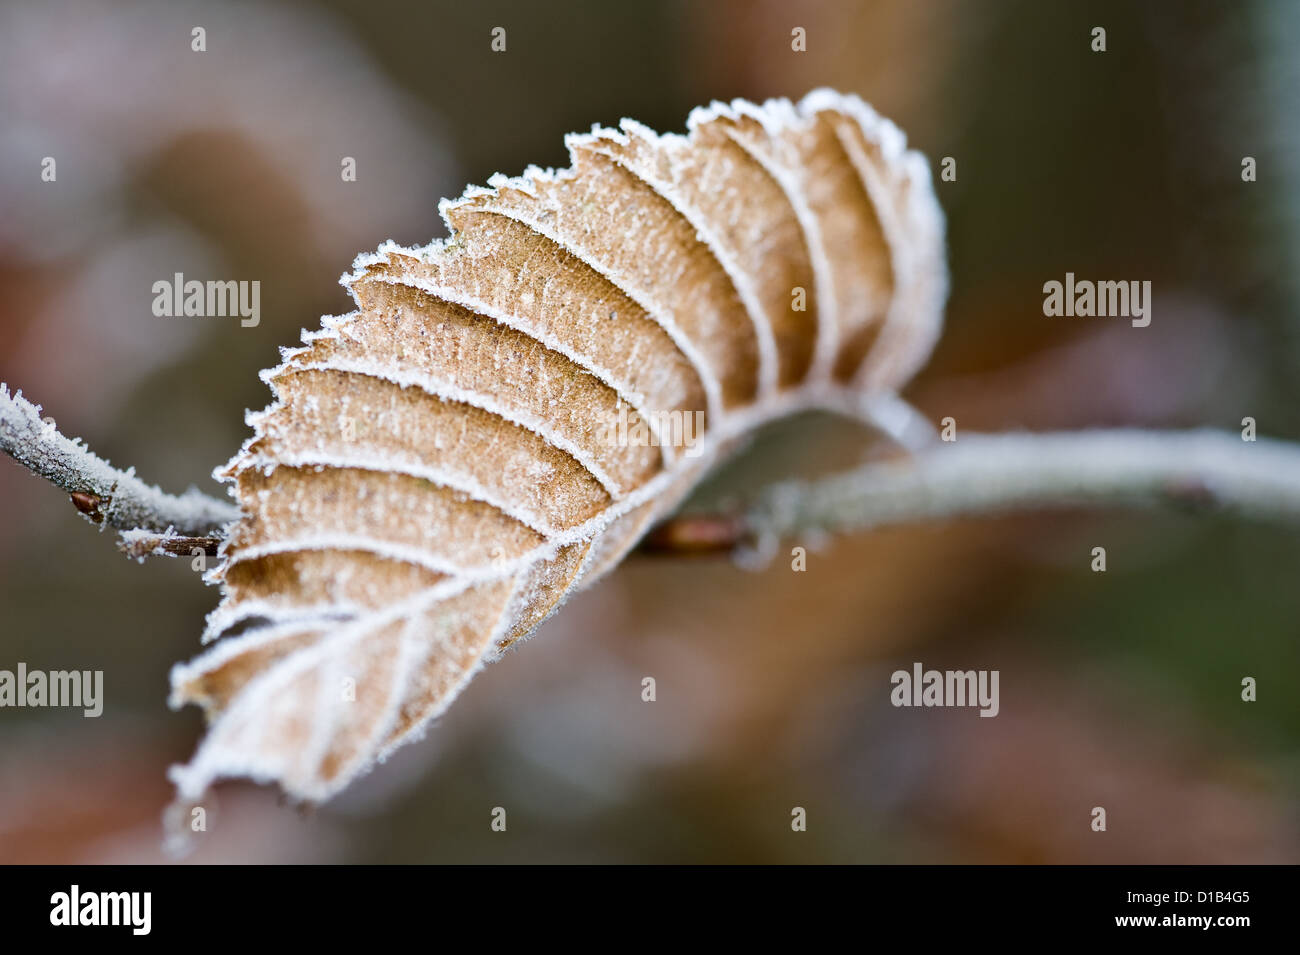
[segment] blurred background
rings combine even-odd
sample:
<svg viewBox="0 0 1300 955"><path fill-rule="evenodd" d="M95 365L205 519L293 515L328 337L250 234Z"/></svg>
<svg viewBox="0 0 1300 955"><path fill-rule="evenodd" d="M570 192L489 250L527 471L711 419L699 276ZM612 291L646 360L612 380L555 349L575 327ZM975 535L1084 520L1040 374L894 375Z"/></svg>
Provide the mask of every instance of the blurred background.
<svg viewBox="0 0 1300 955"><path fill-rule="evenodd" d="M714 99L796 97L821 84L858 93L898 123L933 163L956 158L957 181L935 183L948 219L952 287L945 338L907 395L934 420L952 414L962 429L1239 426L1250 415L1263 435L1300 438L1300 57L1300 6L1283 0L1234 3L836 2L245 2L0 2L0 375L102 455L176 492L192 483L221 495L208 473L244 441L243 413L270 401L257 373L324 315L351 307L336 278L383 239L420 244L445 234L435 203L498 172L567 164L562 134L630 116L663 131L681 131L690 108ZM966 520L798 544L812 548L804 574L782 556L757 573L724 561L635 557L478 677L429 734L331 803L304 813L249 783L220 787L196 862L1300 862L1300 586L1296 531L1185 514L1091 511ZM0 862L158 861L168 765L188 759L203 730L199 711L166 709L168 668L197 654L202 618L218 600L184 561L129 562L72 511L66 495L0 460L0 668L103 669L106 701L99 720L58 709L0 710ZM724 496L777 476L851 465L875 450L859 431L808 417L774 428L704 492ZM940 669L1000 669L1001 714L891 708L889 674L916 661ZM151 284L174 273L261 281L262 323L154 317ZM1042 284L1064 276L1153 281L1153 323L1043 317ZM1241 677L1258 678L1259 702L1240 702ZM1108 572L1089 571L1092 547L1107 547ZM1108 832L1090 831L1091 807L1107 808ZM508 809L508 833L489 830L494 806ZM642 677L657 679L657 703L641 702ZM791 832L793 806L807 809L808 832ZM1093 27L1106 28L1107 52L1091 51ZM806 29L807 52L790 50L793 27ZM206 29L206 53L190 50L193 27ZM356 159L357 181L341 181L343 156ZM506 28L506 52L490 50L494 26ZM57 159L57 181L40 180L45 156ZM1245 156L1257 160L1257 182L1241 181Z"/></svg>

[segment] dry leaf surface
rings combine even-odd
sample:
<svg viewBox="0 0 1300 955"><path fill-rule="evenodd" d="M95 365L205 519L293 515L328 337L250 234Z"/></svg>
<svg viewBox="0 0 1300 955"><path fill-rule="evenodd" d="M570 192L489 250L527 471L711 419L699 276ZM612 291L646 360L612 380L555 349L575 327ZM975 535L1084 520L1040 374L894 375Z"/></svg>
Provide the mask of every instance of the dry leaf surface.
<svg viewBox="0 0 1300 955"><path fill-rule="evenodd" d="M329 319L264 375L276 400L248 419L255 433L218 476L230 483L241 510L210 578L222 586L223 600L208 620L208 652L173 671L173 705L199 703L209 715L209 732L189 765L172 770L182 798L198 799L218 777L241 776L277 783L296 798L324 800L429 724L482 665L528 634L572 592L612 568L648 527L675 507L705 471L756 427L779 416L897 390L926 359L939 332L946 285L942 221L924 158L906 149L902 134L858 99L822 89L799 102L714 104L690 115L687 135L659 135L632 121L566 139L573 167L499 178L441 206L452 237L419 249L385 245L344 277L357 310Z"/></svg>

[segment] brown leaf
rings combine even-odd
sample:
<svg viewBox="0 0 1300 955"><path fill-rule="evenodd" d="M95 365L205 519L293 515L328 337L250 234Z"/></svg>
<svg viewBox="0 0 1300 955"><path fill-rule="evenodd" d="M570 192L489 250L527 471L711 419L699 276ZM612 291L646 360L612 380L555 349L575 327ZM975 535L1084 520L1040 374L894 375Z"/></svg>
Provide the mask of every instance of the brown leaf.
<svg viewBox="0 0 1300 955"><path fill-rule="evenodd" d="M250 776L312 801L329 797L440 714L481 665L529 633L571 593L613 567L651 525L677 505L703 473L755 427L802 408L842 406L864 392L896 391L925 360L938 334L946 287L941 218L924 158L905 149L903 134L857 99L822 89L800 102L716 104L691 114L688 135L658 135L633 122L568 138L572 169L496 179L441 207L453 237L422 248L385 247L360 259L346 281L358 310L325 322L264 375L277 401L249 419L255 434L218 476L232 483L242 510L211 576L223 586L223 600L208 620L209 652L173 672L173 704L200 703L212 724L192 763L172 771L183 798L196 799L220 776Z"/></svg>

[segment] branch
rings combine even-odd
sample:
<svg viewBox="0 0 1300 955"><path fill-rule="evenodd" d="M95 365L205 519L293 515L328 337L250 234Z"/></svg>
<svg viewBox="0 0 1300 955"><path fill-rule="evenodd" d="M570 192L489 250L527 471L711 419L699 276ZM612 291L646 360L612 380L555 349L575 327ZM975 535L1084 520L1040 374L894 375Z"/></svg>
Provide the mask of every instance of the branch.
<svg viewBox="0 0 1300 955"><path fill-rule="evenodd" d="M220 536L222 526L239 515L234 505L212 498L193 488L180 496L169 495L135 477L133 468L121 472L88 450L80 441L67 438L57 431L52 419L41 420L41 409L0 383L0 448L24 466L68 492L75 507L93 523L121 530L140 530L208 538Z"/></svg>
<svg viewBox="0 0 1300 955"><path fill-rule="evenodd" d="M1208 431L1097 430L1067 433L968 435L950 443L934 441L904 457L868 464L856 470L816 481L786 481L765 489L746 507L723 514L683 513L656 527L640 545L643 552L681 555L770 548L776 540L796 534L852 531L931 519L1056 507L1174 505L1199 511L1218 511L1267 520L1300 522L1300 445L1268 439L1246 442L1234 433ZM236 507L192 489L181 496L168 495L136 478L133 471L120 472L41 418L39 408L0 384L0 449L69 493L76 508L92 522L125 531L121 547L131 557L152 554L190 555L195 547L214 555L226 524L238 515Z"/></svg>
<svg viewBox="0 0 1300 955"><path fill-rule="evenodd" d="M179 535L171 532L159 534L148 530L134 529L119 532L118 549L128 557L141 562L148 556L191 557L196 549L206 556L217 556L223 538L216 536L195 536Z"/></svg>
<svg viewBox="0 0 1300 955"><path fill-rule="evenodd" d="M1056 507L1170 504L1198 511L1217 511L1268 520L1300 522L1300 445L1269 439L1246 442L1238 434L1206 430L1165 432L1126 429L1034 434L966 435L951 443L936 442L911 456L866 465L853 471L812 482L792 481L769 486L748 506L727 514L683 514L652 530L642 548L652 553L703 553L771 546L777 540L797 533L850 531L930 519Z"/></svg>

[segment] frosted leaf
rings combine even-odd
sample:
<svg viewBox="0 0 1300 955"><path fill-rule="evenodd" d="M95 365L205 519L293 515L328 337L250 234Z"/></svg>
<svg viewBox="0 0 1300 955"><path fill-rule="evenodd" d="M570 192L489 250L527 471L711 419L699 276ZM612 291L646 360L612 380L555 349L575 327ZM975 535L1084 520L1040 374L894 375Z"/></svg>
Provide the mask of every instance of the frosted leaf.
<svg viewBox="0 0 1300 955"><path fill-rule="evenodd" d="M243 776L278 784L296 798L326 799L441 713L480 666L529 633L571 593L613 568L649 527L673 509L715 462L761 424L792 412L893 393L917 370L937 338L946 286L942 222L924 158L906 150L901 132L856 98L822 90L800 102L715 104L690 115L687 135L658 135L631 121L567 138L573 168L501 177L441 205L452 238L417 249L388 244L358 260L343 282L356 301L354 313L328 319L265 373L276 401L248 419L255 433L217 476L230 484L242 509L208 578L222 584L223 600L207 621L208 652L172 672L173 704L198 703L208 712L210 730L190 765L172 771L183 799L197 799L218 777Z"/></svg>

